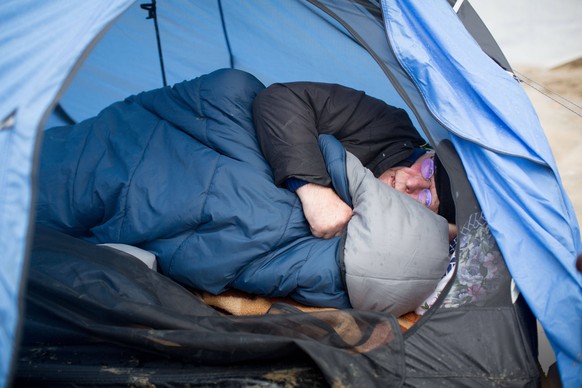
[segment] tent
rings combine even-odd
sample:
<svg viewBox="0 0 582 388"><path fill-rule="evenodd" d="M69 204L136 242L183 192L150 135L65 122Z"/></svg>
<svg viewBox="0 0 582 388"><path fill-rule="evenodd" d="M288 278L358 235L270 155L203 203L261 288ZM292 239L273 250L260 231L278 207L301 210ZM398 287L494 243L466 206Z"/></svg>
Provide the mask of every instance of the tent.
<svg viewBox="0 0 582 388"><path fill-rule="evenodd" d="M220 68L236 68L250 72L265 84L282 81L309 80L341 83L407 109L417 127L435 147L451 176L457 205L457 221L460 231L455 276L432 309L404 335L394 332L395 339L372 357L386 368L378 376L392 376L391 384L440 385L444 379L451 385L536 385L540 375L536 366L535 316L541 323L555 352L563 385L578 386L582 380L582 278L573 265L576 255L582 251L579 228L537 116L497 45L467 1L333 0L244 1L224 0L197 2L163 1L144 4L127 0L79 2L74 1L42 2L6 1L0 7L2 58L0 62L0 244L0 316L0 385L5 386L21 373L18 362L29 276L36 269L31 263L35 235L34 204L38 154L43 128L79 121L98 113L103 107L130 94L195 77ZM313 362L324 371L329 360L350 364L344 353L319 359L317 345L309 344ZM123 333L110 342L125 350L106 354L112 358L124 356L136 343L124 347ZM326 382L351 377L327 368ZM382 316L354 315L363 321L382 324ZM226 354L218 352L214 364L223 361ZM262 321L242 322L235 329ZM230 360L248 362L251 357Z"/></svg>

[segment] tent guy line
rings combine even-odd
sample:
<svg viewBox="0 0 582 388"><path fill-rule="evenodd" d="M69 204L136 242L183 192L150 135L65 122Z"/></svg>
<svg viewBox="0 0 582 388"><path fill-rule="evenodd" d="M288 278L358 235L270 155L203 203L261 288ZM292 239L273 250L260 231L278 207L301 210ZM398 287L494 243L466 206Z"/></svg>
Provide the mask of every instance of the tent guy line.
<svg viewBox="0 0 582 388"><path fill-rule="evenodd" d="M578 116L582 118L582 114L576 111L575 109L582 111L582 107L575 102L565 97L556 91L551 89L540 83L530 78L525 75L514 70L514 72L518 77L518 81L523 83L547 97L573 113ZM574 107L576 108L573 108L567 105L567 103ZM553 97L552 95L559 97L557 98Z"/></svg>

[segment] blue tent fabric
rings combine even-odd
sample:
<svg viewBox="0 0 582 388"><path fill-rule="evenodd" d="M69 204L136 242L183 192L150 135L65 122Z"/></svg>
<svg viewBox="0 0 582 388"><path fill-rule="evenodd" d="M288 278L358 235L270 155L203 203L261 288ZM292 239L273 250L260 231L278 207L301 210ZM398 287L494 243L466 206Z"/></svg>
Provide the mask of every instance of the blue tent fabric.
<svg viewBox="0 0 582 388"><path fill-rule="evenodd" d="M343 30L341 26L322 21L321 12L307 2L295 1L270 2L260 1L261 12L255 12L247 3L234 0L222 0L222 16L217 2L208 2L202 7L198 2L158 3L159 26L168 85L229 66L231 53L234 68L250 72L266 85L276 82L301 81L314 81L344 84L381 99L394 106L407 107L400 95L396 93L372 57L345 32L338 34L338 29ZM155 44L152 21L145 19L145 13L136 1L119 20L125 22L114 25L106 36L98 43L61 100L64 110L77 122L96 115L102 108L129 95L163 86ZM361 33L385 46L385 36L381 28L367 28L364 22ZM324 63L312 63L296 59L304 56L298 52L315 53L325 58ZM349 15L356 21L366 20L364 10ZM191 20L191 15L204 14L204 23ZM113 67L107 54L114 51L117 60ZM225 41L221 27L221 16L227 25ZM95 91L95 97L86 93L87 88ZM263 33L252 32L258 25ZM350 58L350 66L345 66L345 58ZM273 33L285 27L284 34ZM63 123L51 122L49 128ZM293 51L286 50L285 47L295 47ZM318 39L310 39L315 33ZM414 122L416 116L409 114ZM205 55L194 55L202 51ZM379 27L375 22L371 27Z"/></svg>
<svg viewBox="0 0 582 388"><path fill-rule="evenodd" d="M0 316L0 386L4 386L7 381L17 334L17 322L20 316L20 305L19 301L27 246L33 188L30 184L32 180L34 167L34 151L40 122L62 87L74 66L87 46L109 21L113 19L128 6L129 1L104 1L84 4L74 1L46 2L26 1L7 1L0 3L0 41L2 45L0 96L0 248L3 253L0 258Z"/></svg>
<svg viewBox="0 0 582 388"><path fill-rule="evenodd" d="M537 117L524 92L516 81L483 53L461 24L452 9L439 6L439 2L420 3L397 1L383 3L387 31L398 58L422 94L431 113L451 131L447 138L455 145L486 218L503 254L514 280L538 319L542 324L554 348L564 383L568 385L582 381L582 278L575 268L574 259L582 250L579 229L571 204L562 186L552 154ZM420 41L431 43L422 45L412 43Z"/></svg>

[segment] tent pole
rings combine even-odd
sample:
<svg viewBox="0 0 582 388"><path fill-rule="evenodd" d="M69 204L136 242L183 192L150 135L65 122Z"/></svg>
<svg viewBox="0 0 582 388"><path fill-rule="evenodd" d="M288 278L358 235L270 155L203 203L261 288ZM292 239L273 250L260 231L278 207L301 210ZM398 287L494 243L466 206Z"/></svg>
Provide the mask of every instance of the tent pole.
<svg viewBox="0 0 582 388"><path fill-rule="evenodd" d="M159 59L160 59L161 75L162 73L163 86L167 86L166 76L165 72L162 49L157 17L157 13L156 0L152 0L152 3L145 3L140 5L141 8L148 11L148 15L145 19L153 19L156 35Z"/></svg>
<svg viewBox="0 0 582 388"><path fill-rule="evenodd" d="M229 55L229 58L230 68L234 68L234 62L231 48L226 27L223 9L221 0L219 0L218 3L221 20L223 31L224 36Z"/></svg>

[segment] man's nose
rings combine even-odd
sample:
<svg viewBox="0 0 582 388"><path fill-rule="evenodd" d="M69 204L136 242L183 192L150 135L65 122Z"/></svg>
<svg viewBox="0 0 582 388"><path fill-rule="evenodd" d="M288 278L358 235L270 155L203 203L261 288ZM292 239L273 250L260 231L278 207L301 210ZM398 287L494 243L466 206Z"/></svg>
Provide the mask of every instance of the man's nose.
<svg viewBox="0 0 582 388"><path fill-rule="evenodd" d="M406 187L407 193L412 194L414 194L421 191L422 190L430 188L430 182L420 175L413 175L408 177L406 181Z"/></svg>

